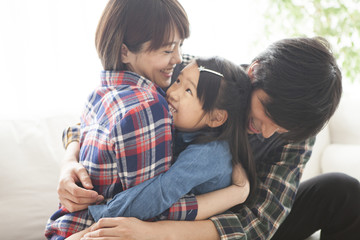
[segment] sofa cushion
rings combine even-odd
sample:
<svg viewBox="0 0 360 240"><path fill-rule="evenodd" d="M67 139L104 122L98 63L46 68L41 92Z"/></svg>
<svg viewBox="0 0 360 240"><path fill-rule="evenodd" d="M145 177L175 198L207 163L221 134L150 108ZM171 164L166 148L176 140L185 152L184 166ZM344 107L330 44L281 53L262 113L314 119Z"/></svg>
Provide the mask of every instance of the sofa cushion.
<svg viewBox="0 0 360 240"><path fill-rule="evenodd" d="M56 190L59 173L59 163L64 156L64 152L61 141L62 132L65 127L77 122L74 117L66 116L61 117L53 117L40 120L0 120L0 154L1 158L0 165L0 174L1 178L0 185L1 192L0 203L0 209L1 215L6 217L0 218L1 234L1 239L44 239L44 230L46 222L49 217L58 207L58 199Z"/></svg>
<svg viewBox="0 0 360 240"><path fill-rule="evenodd" d="M322 173L331 172L343 172L358 179L360 182L360 145L354 144L332 144L327 146L324 151L321 158Z"/></svg>
<svg viewBox="0 0 360 240"><path fill-rule="evenodd" d="M360 144L360 94L344 94L341 100L339 107L329 122L331 143L340 144Z"/></svg>

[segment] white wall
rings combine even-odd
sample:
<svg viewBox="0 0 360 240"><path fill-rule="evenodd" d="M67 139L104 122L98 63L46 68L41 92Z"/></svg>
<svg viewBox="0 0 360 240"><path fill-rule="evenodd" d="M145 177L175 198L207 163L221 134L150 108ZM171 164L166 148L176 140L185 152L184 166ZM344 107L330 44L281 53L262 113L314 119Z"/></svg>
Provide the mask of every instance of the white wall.
<svg viewBox="0 0 360 240"><path fill-rule="evenodd" d="M80 112L87 96L98 83L98 79L101 68L94 45L94 37L96 26L107 0L0 0L0 82L1 92L0 97L1 107L0 118L43 116L66 112ZM239 63L249 62L259 50L255 49L253 45L261 38L261 11L248 1L230 0L180 0L189 15L191 26L191 37L184 43L183 51L196 55L219 55ZM259 16L255 17L257 11Z"/></svg>
<svg viewBox="0 0 360 240"><path fill-rule="evenodd" d="M94 44L94 38L96 26L107 0L0 0L0 114L0 118L28 117L45 116L67 112L80 114L84 102L90 92L99 82L99 73L102 68L97 56ZM183 52L203 56L218 55L229 59L237 63L247 63L267 46L270 42L266 40L263 27L264 21L263 14L266 10L267 0L180 0L188 14L190 22L191 36L184 44ZM286 37L279 33L270 37L271 41Z"/></svg>

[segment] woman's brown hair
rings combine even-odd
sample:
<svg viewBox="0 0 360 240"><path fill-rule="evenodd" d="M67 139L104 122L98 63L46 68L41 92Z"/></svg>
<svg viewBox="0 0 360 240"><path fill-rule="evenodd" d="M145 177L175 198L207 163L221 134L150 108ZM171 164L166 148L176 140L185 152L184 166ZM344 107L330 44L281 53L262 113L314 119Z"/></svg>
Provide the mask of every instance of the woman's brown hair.
<svg viewBox="0 0 360 240"><path fill-rule="evenodd" d="M122 45L125 44L130 52L136 53L141 50L144 43L150 41L150 45L146 51L149 51L158 49L168 42L172 34L177 30L181 39L185 39L189 37L189 22L185 11L177 0L110 0L104 10L97 28L95 42L97 51L100 59L105 70L111 70L116 71L127 70L126 65L121 62L121 55Z"/></svg>

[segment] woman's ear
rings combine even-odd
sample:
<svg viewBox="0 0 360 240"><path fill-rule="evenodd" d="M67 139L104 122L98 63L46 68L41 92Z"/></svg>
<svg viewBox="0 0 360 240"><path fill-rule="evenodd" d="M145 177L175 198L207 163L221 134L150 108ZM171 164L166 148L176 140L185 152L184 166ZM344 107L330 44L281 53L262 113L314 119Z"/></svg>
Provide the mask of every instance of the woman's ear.
<svg viewBox="0 0 360 240"><path fill-rule="evenodd" d="M123 43L121 47L121 59L122 63L126 64L130 63L130 52L127 46Z"/></svg>
<svg viewBox="0 0 360 240"><path fill-rule="evenodd" d="M210 113L210 115L209 120L207 125L212 128L215 128L220 126L224 124L226 121L228 117L228 112L225 110L216 109Z"/></svg>

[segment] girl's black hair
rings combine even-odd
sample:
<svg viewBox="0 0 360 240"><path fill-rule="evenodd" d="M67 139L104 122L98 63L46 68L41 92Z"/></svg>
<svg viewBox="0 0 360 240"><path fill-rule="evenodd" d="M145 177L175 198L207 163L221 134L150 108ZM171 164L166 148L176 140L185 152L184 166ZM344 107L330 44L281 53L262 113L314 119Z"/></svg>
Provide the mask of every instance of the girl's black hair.
<svg viewBox="0 0 360 240"><path fill-rule="evenodd" d="M197 96L203 105L203 109L205 113L211 113L214 109L226 110L228 114L228 118L224 124L214 129L205 129L215 134L200 137L196 142L207 142L215 140L224 140L228 141L232 155L232 160L233 164L240 163L246 171L250 182L251 191L252 193L256 178L255 163L253 159L247 133L247 120L250 107L251 85L250 79L242 68L227 60L217 57L210 58L196 58L197 65L221 73L223 77L210 72L202 71L200 73L197 89Z"/></svg>

